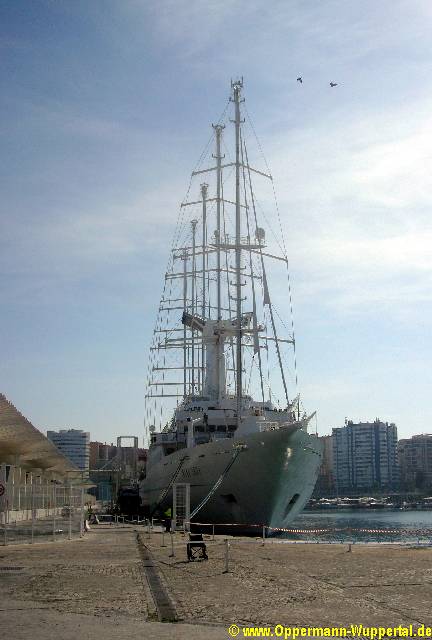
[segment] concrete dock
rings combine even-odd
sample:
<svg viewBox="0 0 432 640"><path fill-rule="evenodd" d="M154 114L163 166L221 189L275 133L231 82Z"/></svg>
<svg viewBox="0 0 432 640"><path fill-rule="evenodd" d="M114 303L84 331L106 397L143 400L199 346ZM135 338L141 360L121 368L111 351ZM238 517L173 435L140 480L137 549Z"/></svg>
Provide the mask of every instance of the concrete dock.
<svg viewBox="0 0 432 640"><path fill-rule="evenodd" d="M363 623L369 625L384 626L429 624L432 595L432 549L394 546L353 546L351 553L346 545L291 545L246 539L230 540L228 573L226 573L225 543L222 538L206 540L209 560L190 563L186 560L185 537L176 533L173 558L170 535L149 534L142 526L93 526L83 539L53 543L0 547L0 626L5 636L20 640L31 640L122 639L129 635L142 638L216 639L229 637L227 629L230 625L338 626ZM176 622L161 622L161 611L167 614L175 618ZM158 611L162 602L168 608Z"/></svg>
<svg viewBox="0 0 432 640"><path fill-rule="evenodd" d="M367 626L432 625L430 618L432 595L432 547L413 547L394 545L355 545L341 544L288 544L267 540L263 546L260 539L235 538L230 540L229 559L229 573L225 573L225 548L223 544L212 545L211 540L207 541L209 562L185 563L185 550L177 551L174 558L170 557L171 549L165 535L166 547L161 547L158 537L153 536L147 543L159 565L176 607L179 616L182 620L228 626L233 623L246 626L341 626L361 623Z"/></svg>
<svg viewBox="0 0 432 640"><path fill-rule="evenodd" d="M130 638L171 640L174 636L182 640L207 638L214 640L228 637L225 629L179 623L174 625L159 622L147 581L137 541L137 534L133 526L107 526L92 529L84 538L76 540L0 547L0 627L3 636L16 640L122 640Z"/></svg>

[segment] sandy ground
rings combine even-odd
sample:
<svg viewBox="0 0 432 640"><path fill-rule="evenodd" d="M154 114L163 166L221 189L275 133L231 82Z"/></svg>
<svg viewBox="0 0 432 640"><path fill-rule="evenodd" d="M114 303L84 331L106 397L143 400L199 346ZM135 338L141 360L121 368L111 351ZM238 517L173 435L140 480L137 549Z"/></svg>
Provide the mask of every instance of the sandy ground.
<svg viewBox="0 0 432 640"><path fill-rule="evenodd" d="M148 587L137 542L137 532L133 526L94 527L83 540L0 547L0 627L3 637L19 640L123 639L127 636L143 638L209 639L228 639L228 625L268 625L337 626L354 623L389 626L415 624L432 624L432 549L420 549L392 546L354 546L350 554L347 545L290 545L231 538L229 572L225 573L225 551L223 539L217 539L218 545L207 540L209 560L191 563L186 560L185 538L177 533L174 558L169 556L171 549L169 536L165 535L163 548L161 534L148 535L139 528L142 542L151 550L162 579L174 601L180 621L176 624L158 623Z"/></svg>
<svg viewBox="0 0 432 640"><path fill-rule="evenodd" d="M178 614L186 621L247 625L267 625L336 626L354 623L382 626L427 624L432 626L432 548L411 548L395 546L353 546L350 553L347 545L280 544L266 542L264 547L259 540L231 539L229 573L225 573L225 550L222 544L214 546L208 541L209 561L185 563L186 553L183 545L176 549L176 558L170 558L171 547L161 548L160 536L153 535L151 541L144 533L143 538L152 550L176 603ZM178 542L183 538L177 533Z"/></svg>
<svg viewBox="0 0 432 640"><path fill-rule="evenodd" d="M93 529L81 540L0 547L0 636L12 640L111 640L129 637L190 640L205 638L214 639L227 638L226 630L181 624L173 625L156 622L154 607L142 568L134 527L103 527Z"/></svg>

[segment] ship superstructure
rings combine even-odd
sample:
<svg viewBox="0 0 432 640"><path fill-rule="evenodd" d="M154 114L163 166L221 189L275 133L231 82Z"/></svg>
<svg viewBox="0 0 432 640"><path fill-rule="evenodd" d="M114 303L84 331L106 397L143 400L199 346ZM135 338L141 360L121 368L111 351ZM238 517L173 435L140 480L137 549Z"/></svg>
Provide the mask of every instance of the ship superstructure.
<svg viewBox="0 0 432 640"><path fill-rule="evenodd" d="M273 185L270 172L250 166L246 134L254 126L244 117L243 81L232 82L230 100L220 120L213 128L213 135L207 150L211 165L203 167L206 155L193 173L191 182L200 180L199 199L191 198L191 186L181 208L168 266L151 348L147 383L145 420L150 439L146 478L141 482L140 493L143 504L152 513L163 512L172 502L172 488L175 482L189 482L192 516L203 522L248 526L257 525L279 527L287 524L302 508L313 490L320 462L321 450L318 439L306 431L311 418L304 412L297 390L289 396L289 373L295 388L297 380L296 369L287 364L295 348L287 258L281 225L268 244L266 240L268 220L262 201L257 198L253 177ZM268 282L276 266L282 267L282 276L278 276L277 304L273 301ZM234 125L233 153L225 140L225 129Z"/></svg>

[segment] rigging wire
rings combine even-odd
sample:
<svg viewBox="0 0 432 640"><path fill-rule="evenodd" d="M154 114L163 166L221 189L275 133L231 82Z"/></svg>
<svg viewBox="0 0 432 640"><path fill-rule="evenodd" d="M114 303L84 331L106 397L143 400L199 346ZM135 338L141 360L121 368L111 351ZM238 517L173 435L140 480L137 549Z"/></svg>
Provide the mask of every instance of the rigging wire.
<svg viewBox="0 0 432 640"><path fill-rule="evenodd" d="M281 236L283 253L286 263L287 272L288 290L289 304L290 308L291 326L293 342L293 354L296 385L296 392L298 395L298 376L297 359L295 333L294 320L293 303L289 262L284 234L281 219L280 210L275 188L273 176L271 180L273 194ZM247 109L246 105L244 105L244 109L263 159L267 168L269 174L272 175L270 168L254 126L252 119Z"/></svg>
<svg viewBox="0 0 432 640"><path fill-rule="evenodd" d="M288 406L289 404L289 400L287 388L284 371L283 369L279 343L274 320L272 304L270 297L267 301L271 322L273 334L275 341L276 350L278 359L281 377L286 399ZM258 228L254 193L250 176L250 169L248 169L251 198L251 200L256 228ZM262 274L263 276L263 282L265 277L265 271L263 253L260 245L259 255L260 254ZM247 149L245 148L246 163L249 168L249 163Z"/></svg>
<svg viewBox="0 0 432 640"><path fill-rule="evenodd" d="M210 146L214 138L214 129L212 132L191 174L187 190L182 202L183 205L188 199L192 185L193 180L195 176L193 175L198 169L208 154ZM171 246L171 254L178 242L179 237L184 224L185 211L185 207L180 206L179 209ZM228 99L222 112L218 119L217 124L221 123L225 117L231 100Z"/></svg>
<svg viewBox="0 0 432 640"><path fill-rule="evenodd" d="M258 326L256 310L256 301L255 286L253 266L252 253L249 249L249 259L251 276L251 280L253 304L253 318L254 340L254 356L255 354L255 345L258 344L257 354L258 354L259 369L262 400L264 403L264 391L262 375L262 367L260 350L258 332ZM250 243L250 236L251 238L250 230L249 211L246 184L246 177L244 167L244 158L243 147L245 143L242 137L242 132L240 128L240 145L241 151L242 171L244 195L244 199L246 207L247 235ZM252 366L251 371L252 373Z"/></svg>

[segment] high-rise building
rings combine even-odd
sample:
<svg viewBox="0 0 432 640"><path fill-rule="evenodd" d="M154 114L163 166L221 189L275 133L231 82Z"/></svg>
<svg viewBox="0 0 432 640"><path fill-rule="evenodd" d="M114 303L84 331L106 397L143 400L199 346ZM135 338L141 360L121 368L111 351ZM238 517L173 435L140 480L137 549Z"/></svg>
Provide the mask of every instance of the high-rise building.
<svg viewBox="0 0 432 640"><path fill-rule="evenodd" d="M90 433L82 430L74 429L61 430L57 431L51 430L47 431L47 438L52 441L65 457L66 457L81 470L88 472L89 468L90 446Z"/></svg>
<svg viewBox="0 0 432 640"><path fill-rule="evenodd" d="M401 488L409 491L417 489L422 490L427 490L432 489L432 434L413 435L410 439L400 439L398 445L398 456Z"/></svg>
<svg viewBox="0 0 432 640"><path fill-rule="evenodd" d="M358 423L347 421L344 427L334 428L332 432L333 446L333 464L337 493L345 492L349 493L366 490L395 490L398 486L397 441L397 429L395 424L384 423L377 418L374 422Z"/></svg>
<svg viewBox="0 0 432 640"><path fill-rule="evenodd" d="M335 490L335 484L333 458L333 437L329 435L319 437L319 438L323 444L323 449L322 462L319 471L314 493L314 497L328 496L334 494Z"/></svg>

